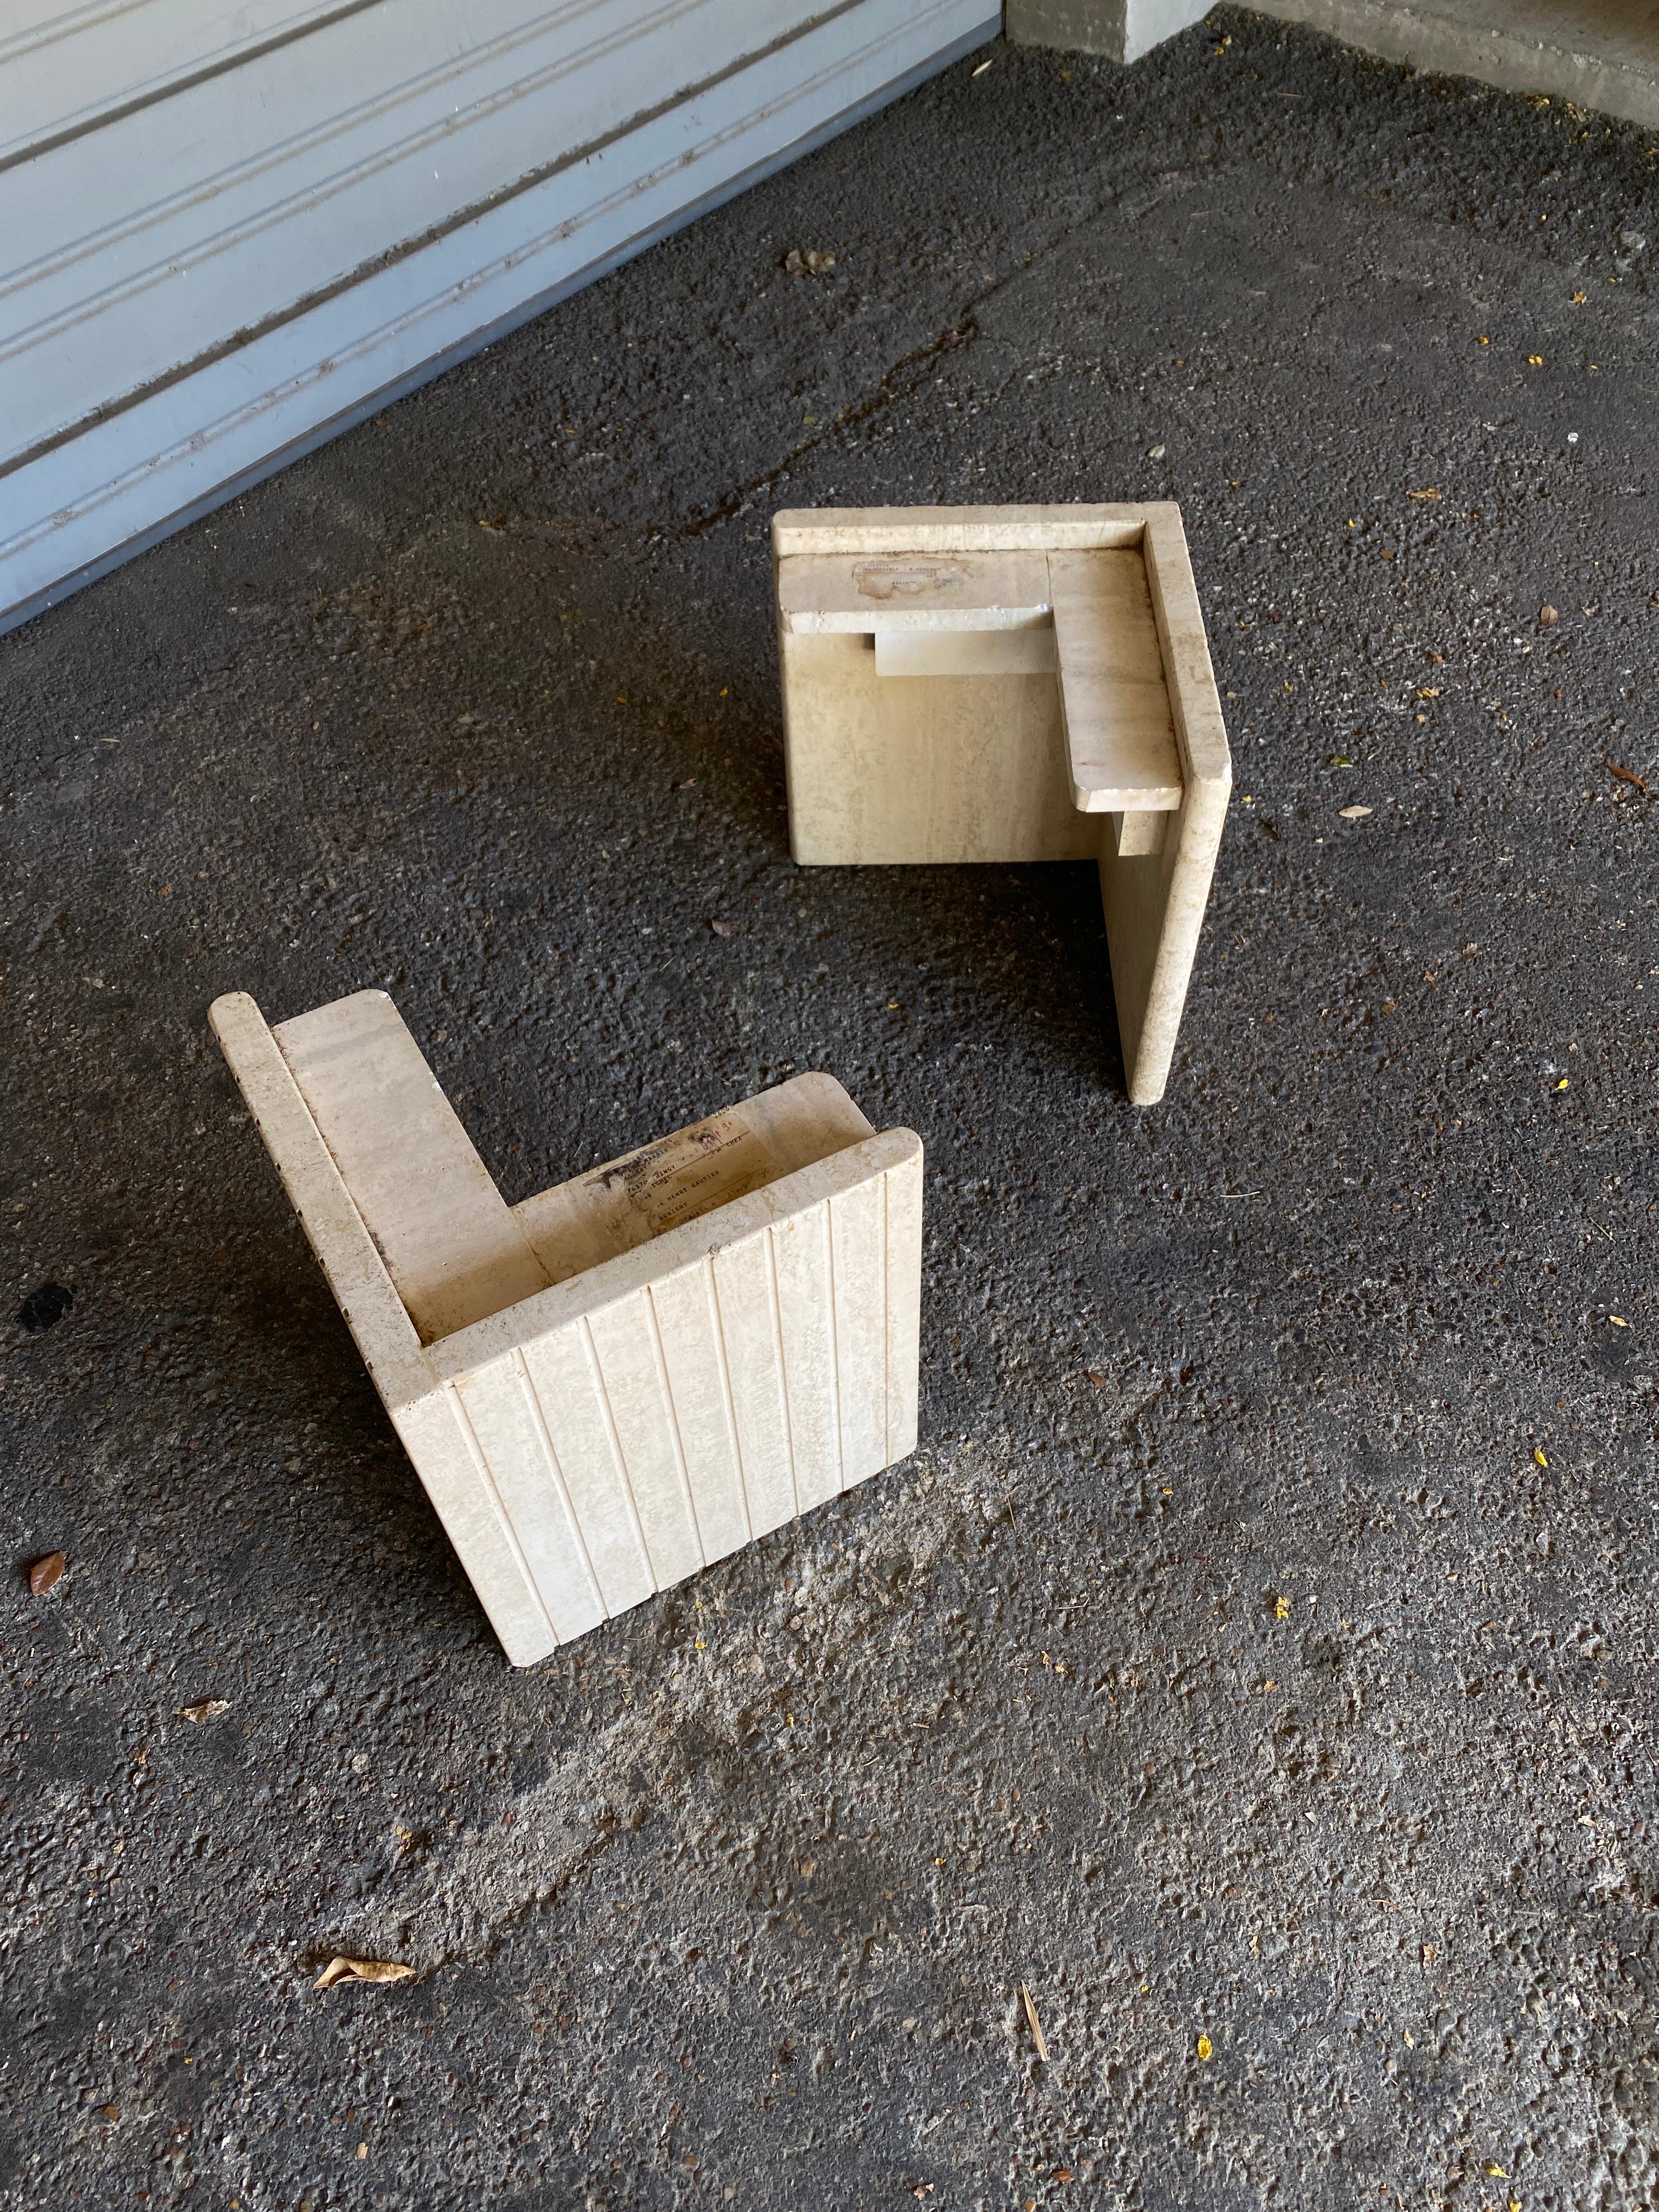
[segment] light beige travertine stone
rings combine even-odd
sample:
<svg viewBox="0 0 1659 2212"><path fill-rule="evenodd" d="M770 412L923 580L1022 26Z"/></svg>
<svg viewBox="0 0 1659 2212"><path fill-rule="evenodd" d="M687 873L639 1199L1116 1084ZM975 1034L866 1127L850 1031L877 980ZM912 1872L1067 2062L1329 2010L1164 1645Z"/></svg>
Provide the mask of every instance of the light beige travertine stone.
<svg viewBox="0 0 1659 2212"><path fill-rule="evenodd" d="M912 1452L916 1438L921 1215L921 1145L908 1130L876 1133L833 1078L810 1073L508 1209L386 994L366 992L270 1030L245 994L216 1000L210 1021L373 1377L510 1660L520 1666Z"/></svg>
<svg viewBox="0 0 1659 2212"><path fill-rule="evenodd" d="M1129 1096L1152 1104L1164 1091L1226 810L1231 765L1178 507L1149 505L790 511L774 517L773 540L793 853L803 866L1091 859L1097 861Z"/></svg>

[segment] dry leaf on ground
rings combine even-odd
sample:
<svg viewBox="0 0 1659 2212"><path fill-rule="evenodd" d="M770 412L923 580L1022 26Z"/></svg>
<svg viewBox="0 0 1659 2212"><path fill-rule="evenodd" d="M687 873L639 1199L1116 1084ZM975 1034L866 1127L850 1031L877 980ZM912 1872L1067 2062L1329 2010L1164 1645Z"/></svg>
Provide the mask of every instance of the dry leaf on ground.
<svg viewBox="0 0 1659 2212"><path fill-rule="evenodd" d="M1416 501L1438 501L1443 496L1439 488L1430 487L1422 489L1408 491L1407 497Z"/></svg>
<svg viewBox="0 0 1659 2212"><path fill-rule="evenodd" d="M732 933L732 926L726 921L717 919L711 919L708 925L714 933L722 938L729 939Z"/></svg>
<svg viewBox="0 0 1659 2212"><path fill-rule="evenodd" d="M794 248L786 255L783 264L787 272L795 276L817 276L826 273L836 266L836 256L833 253L816 250Z"/></svg>
<svg viewBox="0 0 1659 2212"><path fill-rule="evenodd" d="M339 1982L348 1980L374 1984L397 1983L413 1978L417 1970L404 1963L356 1960L337 1954L329 1963L313 1985L316 1989L326 1989Z"/></svg>
<svg viewBox="0 0 1659 2212"><path fill-rule="evenodd" d="M1539 626L1545 627L1553 625L1559 619L1559 610L1550 603L1546 603L1540 607L1537 620Z"/></svg>
<svg viewBox="0 0 1659 2212"><path fill-rule="evenodd" d="M30 1567L28 1579L32 1594L41 1595L50 1590L64 1572L67 1562L64 1552L56 1551L38 1560Z"/></svg>
<svg viewBox="0 0 1659 2212"><path fill-rule="evenodd" d="M190 1705L179 1710L179 1717L190 1722L198 1723L216 1718L229 1710L228 1701L222 1698L211 1698Z"/></svg>
<svg viewBox="0 0 1659 2212"><path fill-rule="evenodd" d="M1644 780L1627 768L1615 763L1610 757L1605 762L1609 773L1616 779L1645 793L1647 788Z"/></svg>
<svg viewBox="0 0 1659 2212"><path fill-rule="evenodd" d="M1022 1982L1019 1987L1024 2013L1033 2037L1039 2059L1046 2063L1048 2059L1048 2053L1035 2003L1028 1987Z"/></svg>
<svg viewBox="0 0 1659 2212"><path fill-rule="evenodd" d="M1373 811L1369 805L1356 804L1340 810L1342 819L1353 820L1369 816Z"/></svg>

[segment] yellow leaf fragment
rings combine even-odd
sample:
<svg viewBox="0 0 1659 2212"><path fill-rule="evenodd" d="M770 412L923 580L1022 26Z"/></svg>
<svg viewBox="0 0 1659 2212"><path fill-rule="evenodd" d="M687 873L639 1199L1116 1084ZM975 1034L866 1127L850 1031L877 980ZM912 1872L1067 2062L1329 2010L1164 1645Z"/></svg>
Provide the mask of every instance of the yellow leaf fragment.
<svg viewBox="0 0 1659 2212"><path fill-rule="evenodd" d="M1624 1317L1609 1313L1608 1319L1613 1325L1623 1328L1628 1328L1630 1324Z"/></svg>
<svg viewBox="0 0 1659 2212"><path fill-rule="evenodd" d="M1503 2179L1508 2178L1504 2169L1492 2160L1486 2160L1482 2170L1490 2177Z"/></svg>
<svg viewBox="0 0 1659 2212"><path fill-rule="evenodd" d="M1430 487L1417 490L1410 490L1407 496L1416 501L1438 501L1443 496L1439 488Z"/></svg>
<svg viewBox="0 0 1659 2212"><path fill-rule="evenodd" d="M1200 2033L1197 2039L1196 2048L1197 2056L1201 2063L1208 2063L1213 2056L1213 2045L1207 2033Z"/></svg>
<svg viewBox="0 0 1659 2212"><path fill-rule="evenodd" d="M1549 1465L1547 1458L1541 1448L1535 1448L1533 1455L1535 1462L1540 1468L1547 1468Z"/></svg>
<svg viewBox="0 0 1659 2212"><path fill-rule="evenodd" d="M1570 1086L1570 1079L1563 1077L1557 1082L1555 1088L1558 1092L1567 1090Z"/></svg>
<svg viewBox="0 0 1659 2212"><path fill-rule="evenodd" d="M1290 1617L1291 1605L1287 1597L1281 1595L1275 1596L1273 1607L1273 1616L1276 1620L1283 1620Z"/></svg>
<svg viewBox="0 0 1659 2212"><path fill-rule="evenodd" d="M337 1954L329 1963L313 1985L316 1989L325 1989L346 1980L374 1984L398 1983L415 1978L416 1970L413 1966L398 1962L356 1960Z"/></svg>

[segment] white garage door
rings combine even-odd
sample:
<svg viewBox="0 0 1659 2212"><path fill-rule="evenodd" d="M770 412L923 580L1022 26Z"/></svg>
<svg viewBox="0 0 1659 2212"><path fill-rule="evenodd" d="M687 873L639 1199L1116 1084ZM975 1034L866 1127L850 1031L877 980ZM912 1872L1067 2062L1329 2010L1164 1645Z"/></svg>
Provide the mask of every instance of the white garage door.
<svg viewBox="0 0 1659 2212"><path fill-rule="evenodd" d="M12 624L335 432L997 33L1000 8L979 0L13 0L0 10L0 629Z"/></svg>

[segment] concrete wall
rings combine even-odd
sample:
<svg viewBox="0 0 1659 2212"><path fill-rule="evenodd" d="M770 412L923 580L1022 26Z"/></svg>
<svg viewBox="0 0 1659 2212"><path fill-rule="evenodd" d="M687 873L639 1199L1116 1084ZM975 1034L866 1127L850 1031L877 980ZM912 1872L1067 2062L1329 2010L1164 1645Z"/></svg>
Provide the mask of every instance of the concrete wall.
<svg viewBox="0 0 1659 2212"><path fill-rule="evenodd" d="M1428 71L1472 76L1505 89L1544 93L1622 118L1659 128L1659 6L1650 0L1249 0L1256 12L1319 30L1374 53ZM1015 42L1101 53L1126 63L1201 18L1207 9L1191 0L1006 0L1006 34Z"/></svg>

